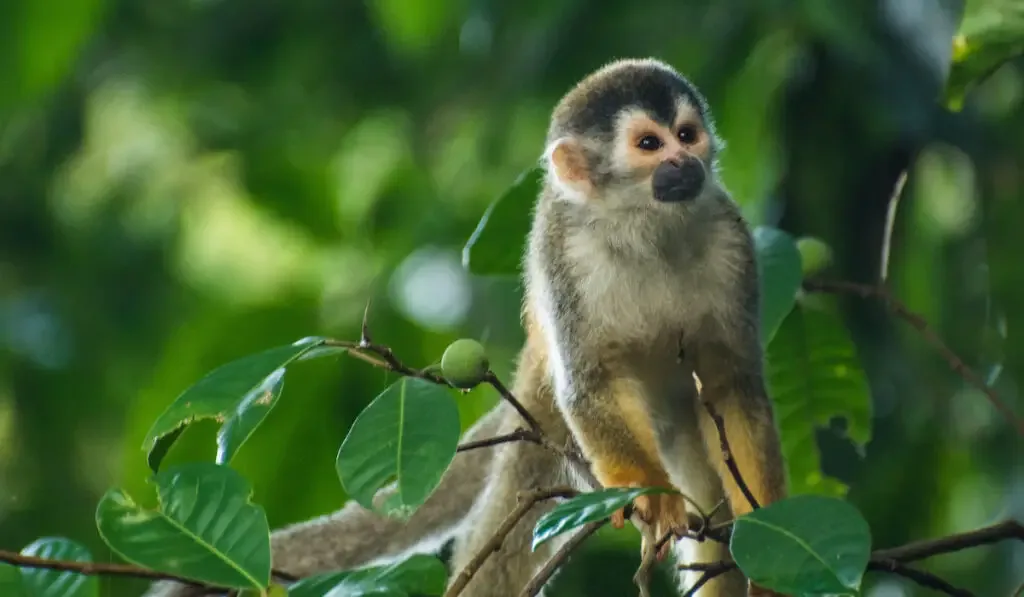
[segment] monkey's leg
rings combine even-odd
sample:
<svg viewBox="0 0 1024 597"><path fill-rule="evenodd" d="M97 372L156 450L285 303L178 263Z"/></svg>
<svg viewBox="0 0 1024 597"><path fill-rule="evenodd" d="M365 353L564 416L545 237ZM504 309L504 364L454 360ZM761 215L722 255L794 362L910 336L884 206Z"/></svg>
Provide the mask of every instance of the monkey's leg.
<svg viewBox="0 0 1024 597"><path fill-rule="evenodd" d="M666 421L670 416L672 423L660 429L660 441L664 449L664 460L672 481L681 491L694 500L704 514L711 513L725 497L721 481L707 451L700 429L700 412L693 408L704 409L696 400L695 388L691 384L680 391L679 409L666 413ZM732 559L727 546L709 539L699 542L687 537L675 543L673 553L676 564L708 563ZM740 597L746 594L747 580L739 571L732 571L705 584L697 593L697 597ZM679 594L683 594L698 581L702 573L694 571L678 571ZM724 523L731 518L730 508L727 503L716 511L712 519L712 524Z"/></svg>
<svg viewBox="0 0 1024 597"><path fill-rule="evenodd" d="M463 524L456 538L451 567L451 580L455 579L491 539L495 531L518 504L517 497L519 493L539 489L572 486L572 480L559 456L547 448L526 442L515 442L495 448L499 453L492 466L486 489ZM554 501L539 502L523 517L504 540L498 550L492 553L462 591L461 597L517 597L536 571L542 567L569 535L559 536L539 546L535 552L531 550L533 528L540 517L555 505ZM557 419L545 421L541 423L554 441L565 432L564 423ZM507 426L498 433L512 432L521 423L517 414L512 413Z"/></svg>
<svg viewBox="0 0 1024 597"><path fill-rule="evenodd" d="M766 505L786 496L786 488L781 446L772 408L759 367L746 366L733 361L718 362L715 367L701 366L697 371L703 384L702 399L709 402L723 421L731 455L743 480L759 504ZM727 466L723 453L719 433L714 421L703 405L697 404L701 429L710 459L714 462L734 513L740 516L753 508Z"/></svg>
<svg viewBox="0 0 1024 597"><path fill-rule="evenodd" d="M604 487L673 487L660 456L655 426L648 408L649 400L641 383L631 378L603 379L593 375L577 374L573 382L574 394L563 400L563 409L585 456L591 463L594 474ZM687 523L686 502L677 494L652 494L634 499L635 511L648 528L641 531L644 553L662 535L670 530L685 530ZM622 528L625 514L621 509L612 516L613 527Z"/></svg>
<svg viewBox="0 0 1024 597"><path fill-rule="evenodd" d="M421 507L406 521L383 517L350 500L337 512L279 529L272 534L273 568L298 576L307 576L322 572L354 568L369 564L378 558L404 557L413 553L434 552L456 531L458 523L463 519L484 487L487 471L495 456L492 449L483 448L457 454L437 488ZM499 404L476 422L464 435L465 442L497 436L499 426L509 410L504 404ZM145 597L198 597L202 592L177 583L160 582L153 585ZM393 484L379 491L374 500L384 500L396 490Z"/></svg>
<svg viewBox="0 0 1024 597"><path fill-rule="evenodd" d="M696 370L702 384L702 399L710 403L722 420L731 455L741 477L759 505L763 506L784 498L786 494L785 472L780 441L771 404L764 383L760 358L745 358L719 346L701 352ZM739 516L752 511L752 506L729 469L725 460L718 428L705 407L698 403L698 416L709 459L714 465L722 482L733 514ZM774 595L770 592L751 584L749 595Z"/></svg>

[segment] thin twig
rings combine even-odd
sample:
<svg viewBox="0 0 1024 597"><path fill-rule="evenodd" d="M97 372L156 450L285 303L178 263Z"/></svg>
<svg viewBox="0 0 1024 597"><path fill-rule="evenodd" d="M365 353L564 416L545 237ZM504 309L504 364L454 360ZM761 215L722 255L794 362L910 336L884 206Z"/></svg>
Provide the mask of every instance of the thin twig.
<svg viewBox="0 0 1024 597"><path fill-rule="evenodd" d="M711 402L703 397L702 390L702 382L694 371L693 376L696 386L698 397L714 423L719 437L721 450L725 463L733 478L748 501L752 509L757 510L760 505L745 482L732 455L726 433L724 420L714 407Z"/></svg>
<svg viewBox="0 0 1024 597"><path fill-rule="evenodd" d="M490 555L499 550L503 542L516 526L536 504L542 501L559 497L565 498L574 496L579 493L570 487L537 490L521 495L516 507L502 522L489 540L460 572L454 581L445 593L443 597L455 597L462 592L476 573L484 564Z"/></svg>
<svg viewBox="0 0 1024 597"><path fill-rule="evenodd" d="M705 563L695 563L678 566L679 570L701 571L702 573L696 582L684 593L683 597L691 597L697 593L706 583L737 568L736 562L724 561Z"/></svg>
<svg viewBox="0 0 1024 597"><path fill-rule="evenodd" d="M14 552L0 550L0 561L22 568L38 568L78 573L89 576L98 576L96 575L136 578L150 580L169 580L200 588L226 591L230 588L210 585L170 574L126 564L85 562L75 561L56 560L25 555Z"/></svg>
<svg viewBox="0 0 1024 597"><path fill-rule="evenodd" d="M872 552L868 566L870 570L888 572L901 575L927 587L942 591L955 597L974 597L970 592L953 586L933 574L905 566L905 564L940 554L953 552L998 542L1007 539L1014 539L1024 541L1024 525L1014 519L974 530L929 540L912 542L898 547L876 550ZM680 570L702 571L705 573L687 595L691 595L705 582L736 567L734 562L723 560L714 562L683 564L676 566ZM709 573L714 574L708 578Z"/></svg>
<svg viewBox="0 0 1024 597"><path fill-rule="evenodd" d="M658 555L664 547L675 535L670 529L660 538L655 543L652 548L642 555L642 561L633 578L634 584L636 584L640 592L640 597L648 597L650 594L649 584L651 579L651 574L658 559Z"/></svg>
<svg viewBox="0 0 1024 597"><path fill-rule="evenodd" d="M891 245L897 210L907 178L907 172L903 170L897 180L888 203L881 253L879 276L880 284L884 285L887 281L890 257Z"/></svg>
<svg viewBox="0 0 1024 597"><path fill-rule="evenodd" d="M488 371L484 377L484 381L490 384L500 395L505 401L512 405L527 423L532 430L539 433L542 431L539 423L515 397L492 371Z"/></svg>
<svg viewBox="0 0 1024 597"><path fill-rule="evenodd" d="M419 378L439 385L450 386L448 382L441 376L428 370L420 370L412 368L406 365L397 358L390 347L362 341L354 342L343 340L330 339L324 342L324 346L343 348L351 356L375 366L409 377Z"/></svg>
<svg viewBox="0 0 1024 597"><path fill-rule="evenodd" d="M583 542L609 521L609 518L598 521L588 523L559 549L532 578L520 594L520 597L534 597L539 594L543 587L574 550L580 546Z"/></svg>
<svg viewBox="0 0 1024 597"><path fill-rule="evenodd" d="M975 597L972 592L952 585L934 574L915 569L894 560L872 559L868 565L868 570L887 572L907 578L924 587L945 593L953 597Z"/></svg>
<svg viewBox="0 0 1024 597"><path fill-rule="evenodd" d="M457 452L461 452L466 451L493 446L505 443L520 441L527 441L533 443L540 444L541 440L537 433L526 429L520 428L510 433L485 439L467 442L460 444L457 448Z"/></svg>
<svg viewBox="0 0 1024 597"><path fill-rule="evenodd" d="M1015 539L1024 542L1024 525L1015 520L1008 520L1003 522L974 530L935 539L916 541L899 547L876 550L872 556L881 560L893 560L904 563L911 562L930 557L939 554L962 550L1001 541L1007 539Z"/></svg>
<svg viewBox="0 0 1024 597"><path fill-rule="evenodd" d="M851 294L865 298L873 298L882 301L892 313L912 326L934 347L947 362L952 370L983 393L994 407L1014 426L1019 434L1024 435L1024 419L1019 418L1007 404L1003 402L996 391L992 388L956 354L947 345L930 326L923 316L911 310L884 287L841 281L807 280L803 285L806 290L816 292Z"/></svg>

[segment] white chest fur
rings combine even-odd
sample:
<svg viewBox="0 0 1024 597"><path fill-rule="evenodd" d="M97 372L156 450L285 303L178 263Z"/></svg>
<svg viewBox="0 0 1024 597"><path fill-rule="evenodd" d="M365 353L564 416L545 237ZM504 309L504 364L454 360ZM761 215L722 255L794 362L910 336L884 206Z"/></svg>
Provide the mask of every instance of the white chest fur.
<svg viewBox="0 0 1024 597"><path fill-rule="evenodd" d="M722 230L702 229L699 239L683 234L665 247L636 246L634 250L614 250L597 234L577 234L566 240L567 262L572 263L581 303L581 315L588 323L582 327L607 338L644 343L696 328L705 319L723 320L735 315L737 293L735 288L742 273L743 256L735 239L735 232L722 226Z"/></svg>

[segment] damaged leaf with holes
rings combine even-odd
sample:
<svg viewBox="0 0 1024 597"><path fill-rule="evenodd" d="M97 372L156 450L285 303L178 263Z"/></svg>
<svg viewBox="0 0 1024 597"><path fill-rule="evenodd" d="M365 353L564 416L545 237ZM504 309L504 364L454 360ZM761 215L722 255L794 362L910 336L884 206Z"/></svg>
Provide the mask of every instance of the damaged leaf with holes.
<svg viewBox="0 0 1024 597"><path fill-rule="evenodd" d="M289 345L277 347L230 362L212 371L182 393L156 420L146 435L143 446L147 452L150 468L155 472L159 470L160 464L175 441L192 422L211 418L221 424L217 437L217 463L229 463L241 447L275 406L282 392L286 368L291 364L306 357L319 356L332 353L323 338L309 337Z"/></svg>
<svg viewBox="0 0 1024 597"><path fill-rule="evenodd" d="M270 530L264 510L251 502L252 486L237 472L226 466L206 462L174 466L157 473L153 480L157 487L159 506L156 510L145 508L120 489L111 489L101 500L96 511L96 525L102 539L120 558L139 566L223 588L266 590L270 583Z"/></svg>

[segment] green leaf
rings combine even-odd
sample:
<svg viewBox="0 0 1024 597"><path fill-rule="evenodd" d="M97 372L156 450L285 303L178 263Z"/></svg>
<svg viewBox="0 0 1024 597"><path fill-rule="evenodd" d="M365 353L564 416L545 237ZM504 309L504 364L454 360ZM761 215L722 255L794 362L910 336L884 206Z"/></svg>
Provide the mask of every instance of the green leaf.
<svg viewBox="0 0 1024 597"><path fill-rule="evenodd" d="M857 509L843 500L823 496L803 495L779 501L738 518L734 524L729 548L741 571L752 581L780 593L798 595L828 595L858 593L869 560L872 540L868 524Z"/></svg>
<svg viewBox="0 0 1024 597"><path fill-rule="evenodd" d="M384 595L402 597L410 594L435 596L443 594L447 583L447 571L444 564L436 557L418 554L399 562L388 565L363 568L347 571L321 574L300 580L289 588L289 597L324 597L330 593L330 597L354 597L366 595Z"/></svg>
<svg viewBox="0 0 1024 597"><path fill-rule="evenodd" d="M0 595L15 597L96 597L100 594L97 577L70 572L38 568L18 568L3 564L0 568ZM86 548L78 543L64 538L48 537L38 539L21 550L21 555L65 561L92 562L91 554Z"/></svg>
<svg viewBox="0 0 1024 597"><path fill-rule="evenodd" d="M385 513L407 516L426 500L436 487L455 454L461 431L458 408L447 387L416 378L403 377L375 398L357 417L339 449L336 461L336 470L347 493L367 509L374 509L373 498L378 489L393 480L397 480L397 490L390 501L380 507Z"/></svg>
<svg viewBox="0 0 1024 597"><path fill-rule="evenodd" d="M946 90L946 104L952 109L960 109L966 93L983 78L1007 61L1024 54L1024 4L1017 0L967 0L964 7L964 13L958 32L953 41L953 59Z"/></svg>
<svg viewBox="0 0 1024 597"><path fill-rule="evenodd" d="M143 444L143 449L147 451L149 466L156 472L168 450L187 425L197 420L212 418L222 423L217 438L218 446L217 463L228 463L276 404L282 390L285 367L322 346L324 338L308 337L289 345L274 348L230 362L212 371L182 393L160 416L149 430ZM317 351L317 356L328 353Z"/></svg>
<svg viewBox="0 0 1024 597"><path fill-rule="evenodd" d="M768 385L779 423L783 450L789 473L791 493L817 493L829 495L844 495L847 487L835 479L823 477L820 471L820 457L815 436L816 426L827 426L834 417L843 417L846 423L845 434L860 449L871 439L871 402L868 381L857 355L855 346L832 301L820 296L813 296L814 300L802 300L788 315L767 350L767 371Z"/></svg>
<svg viewBox="0 0 1024 597"><path fill-rule="evenodd" d="M263 509L250 502L251 486L239 473L225 466L211 463L191 463L170 468L155 475L160 507L156 510L143 509L121 490L109 490L100 502L96 514L97 527L102 538L119 557L137 565L221 587L266 589L270 581L270 529Z"/></svg>
<svg viewBox="0 0 1024 597"><path fill-rule="evenodd" d="M0 595L7 597L32 597L26 592L19 568L5 563L0 563Z"/></svg>
<svg viewBox="0 0 1024 597"><path fill-rule="evenodd" d="M480 275L515 276L519 273L531 224L534 203L540 191L544 173L543 168L537 167L523 173L504 194L492 203L485 212L463 250L463 265L473 273Z"/></svg>
<svg viewBox="0 0 1024 597"><path fill-rule="evenodd" d="M768 345L782 322L793 307L797 292L802 284L802 263L800 253L796 243L790 235L781 230L768 227L756 227L753 232L761 290L761 337L763 345Z"/></svg>
<svg viewBox="0 0 1024 597"><path fill-rule="evenodd" d="M644 495L659 493L672 493L672 490L658 487L647 487L645 488L611 488L585 493L561 502L539 519L534 528L532 546L534 550L547 540L580 526L609 517L616 511L632 503L635 498Z"/></svg>

